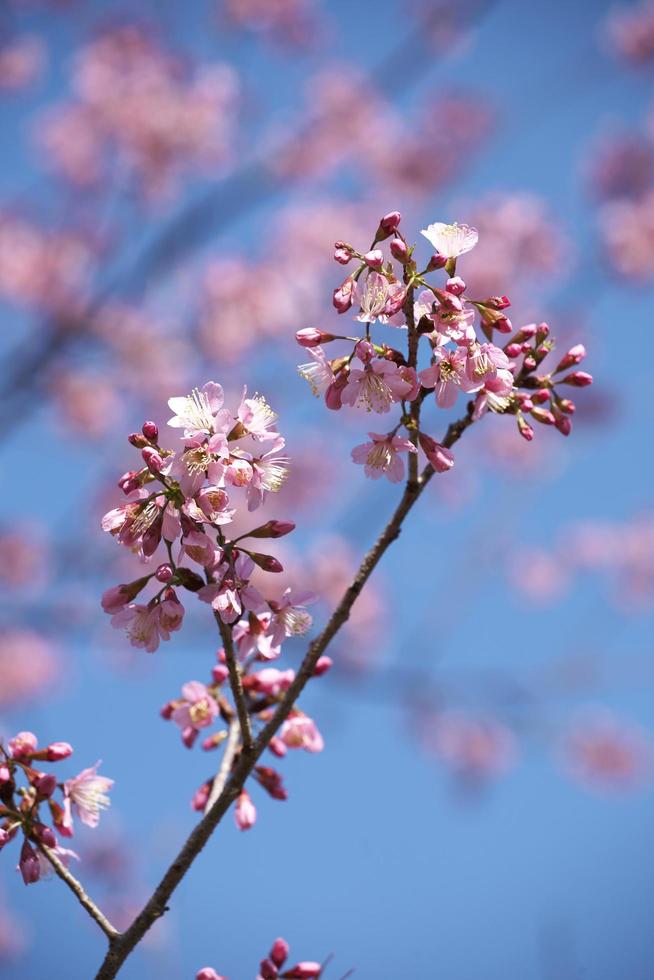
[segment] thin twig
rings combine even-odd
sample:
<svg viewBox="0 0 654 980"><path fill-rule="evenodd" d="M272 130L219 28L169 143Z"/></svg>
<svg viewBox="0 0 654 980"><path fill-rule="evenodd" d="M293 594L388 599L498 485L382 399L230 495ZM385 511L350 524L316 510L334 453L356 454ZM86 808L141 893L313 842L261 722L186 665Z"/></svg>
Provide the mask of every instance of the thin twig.
<svg viewBox="0 0 654 980"><path fill-rule="evenodd" d="M389 546L400 534L403 522L434 474L433 468L427 464L416 483L408 482L396 510L377 541L365 556L353 580L321 633L310 645L295 678L285 693L269 722L260 732L249 755L242 753L216 801L195 827L146 904L127 930L112 942L95 980L113 980L129 955L158 918L165 914L170 898L208 841L224 815L238 796L259 758L291 711L298 697L314 673L316 663L333 638L349 617L352 608L363 587ZM449 449L473 422L473 403L469 402L465 416L450 425L441 444Z"/></svg>
<svg viewBox="0 0 654 980"><path fill-rule="evenodd" d="M213 782L209 797L204 811L205 815L209 812L222 792L229 776L238 747L241 732L239 723L235 720L229 725L229 732L222 758L219 770Z"/></svg>
<svg viewBox="0 0 654 980"><path fill-rule="evenodd" d="M110 941L119 935L118 931L112 924L88 895L82 885L67 868L53 850L34 838L32 842L48 860L57 875L69 888L76 896L79 902L100 927Z"/></svg>
<svg viewBox="0 0 654 980"><path fill-rule="evenodd" d="M243 746L243 752L247 755L252 751L253 741L251 723L242 682L241 669L236 660L233 642L232 628L223 622L218 612L214 612L214 616L218 625L224 649L226 662L228 668L230 685L238 716Z"/></svg>

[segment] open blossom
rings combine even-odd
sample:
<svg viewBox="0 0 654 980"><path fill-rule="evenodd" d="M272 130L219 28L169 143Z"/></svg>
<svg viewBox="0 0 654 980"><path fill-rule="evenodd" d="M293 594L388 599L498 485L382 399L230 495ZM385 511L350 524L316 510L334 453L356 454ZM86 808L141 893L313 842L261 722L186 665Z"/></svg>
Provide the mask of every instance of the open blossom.
<svg viewBox="0 0 654 980"><path fill-rule="evenodd" d="M375 271L370 271L367 276L361 295L360 304L360 311L356 318L359 322L368 323L387 323L390 317L397 313L401 307L406 296L406 287L400 282L389 282L385 276Z"/></svg>
<svg viewBox="0 0 654 980"><path fill-rule="evenodd" d="M208 382L201 389L195 389L190 395L170 398L167 403L175 415L167 422L171 427L183 429L185 437L190 438L203 435L208 436L219 430L224 424L228 424L229 418L229 413L221 412L224 401L224 395L222 386L214 382Z"/></svg>
<svg viewBox="0 0 654 980"><path fill-rule="evenodd" d="M300 712L295 712L289 716L280 728L279 737L284 744L291 748L301 748L312 753L321 752L324 746L324 741L313 720Z"/></svg>
<svg viewBox="0 0 654 980"><path fill-rule="evenodd" d="M309 356L313 359L310 363L303 364L298 367L298 372L309 384L313 394L317 397L324 393L335 380L335 376L329 360L321 347L315 347L309 350Z"/></svg>
<svg viewBox="0 0 654 980"><path fill-rule="evenodd" d="M111 625L115 628L126 628L131 644L138 648L143 648L149 652L154 652L158 648L160 639L169 640L171 632L180 630L184 612L182 604L178 600L168 599L153 606L131 603L112 616Z"/></svg>
<svg viewBox="0 0 654 980"><path fill-rule="evenodd" d="M97 771L100 761L93 766L82 771L78 776L66 781L64 785L66 797L75 807L82 822L88 826L94 828L98 826L101 810L108 808L111 803L107 793L115 783L112 779L98 775Z"/></svg>
<svg viewBox="0 0 654 980"><path fill-rule="evenodd" d="M476 229L464 224L447 224L440 222L431 224L420 233L429 241L439 254L446 258L455 258L471 250L477 243L479 235Z"/></svg>
<svg viewBox="0 0 654 980"><path fill-rule="evenodd" d="M438 347L432 354L435 363L429 367L419 372L419 378L423 388L435 388L436 400L439 407L444 408L452 407L456 402L460 389L468 393L481 387L483 382L471 382L466 372L467 355L465 349L459 348L452 350Z"/></svg>
<svg viewBox="0 0 654 980"><path fill-rule="evenodd" d="M244 430L255 439L263 441L278 438L279 434L273 427L278 415L272 410L262 395L256 394L251 398L246 397L246 389L244 389L242 399L237 412L237 417Z"/></svg>
<svg viewBox="0 0 654 980"><path fill-rule="evenodd" d="M218 715L218 706L215 700L205 685L197 681L189 681L182 688L182 694L183 702L172 711L172 720L183 729L189 728L200 729L209 726Z"/></svg>
<svg viewBox="0 0 654 980"><path fill-rule="evenodd" d="M280 601L270 603L273 611L270 627L272 644L278 645L287 637L304 635L311 627L313 620L311 614L304 608L306 604L315 601L316 597L311 591L295 591L289 587L285 591Z"/></svg>
<svg viewBox="0 0 654 980"><path fill-rule="evenodd" d="M364 464L366 475L373 479L378 479L385 474L391 483L400 482L404 476L405 468L401 453L417 453L416 447L409 440L390 434L383 435L370 432L369 435L372 441L355 447L352 451L352 458L355 463Z"/></svg>
<svg viewBox="0 0 654 980"><path fill-rule="evenodd" d="M378 413L385 413L389 411L392 404L408 397L412 392L413 385L411 381L406 380L397 364L391 361L378 359L365 364L362 369L351 369L347 383L343 390L341 397L344 403Z"/></svg>

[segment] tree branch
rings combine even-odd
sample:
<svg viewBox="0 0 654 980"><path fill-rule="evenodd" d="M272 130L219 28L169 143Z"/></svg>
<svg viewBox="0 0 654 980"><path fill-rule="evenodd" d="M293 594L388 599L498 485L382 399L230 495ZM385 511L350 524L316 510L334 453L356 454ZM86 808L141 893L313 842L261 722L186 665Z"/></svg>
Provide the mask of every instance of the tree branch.
<svg viewBox="0 0 654 980"><path fill-rule="evenodd" d="M223 754L219 770L214 780L207 803L204 810L205 815L211 810L214 804L222 792L227 781L238 747L241 731L239 723L235 720L230 724L228 737Z"/></svg>
<svg viewBox="0 0 654 980"><path fill-rule="evenodd" d="M53 850L42 843L35 838L31 838L31 842L36 846L49 862L57 875L75 895L82 906L95 921L111 942L119 934L117 930L88 895L82 885L67 868Z"/></svg>
<svg viewBox="0 0 654 980"><path fill-rule="evenodd" d="M427 464L416 483L409 482L394 513L376 542L364 557L354 578L320 635L311 643L296 676L279 703L271 719L258 735L249 754L241 754L231 774L214 803L195 827L142 910L125 932L111 941L109 950L94 980L113 980L129 955L158 918L166 913L168 901L208 841L224 815L238 796L259 758L291 711L295 702L313 674L317 661L339 630L348 619L353 605L384 553L401 532L403 522L434 474L433 468ZM442 442L443 447L450 448L473 422L473 403L469 402L465 416L450 425Z"/></svg>
<svg viewBox="0 0 654 980"><path fill-rule="evenodd" d="M249 754L253 747L253 740L251 723L242 682L241 669L236 660L231 626L224 623L217 612L213 613L218 625L224 648L225 656L229 674L230 685L237 711L243 745L244 754Z"/></svg>

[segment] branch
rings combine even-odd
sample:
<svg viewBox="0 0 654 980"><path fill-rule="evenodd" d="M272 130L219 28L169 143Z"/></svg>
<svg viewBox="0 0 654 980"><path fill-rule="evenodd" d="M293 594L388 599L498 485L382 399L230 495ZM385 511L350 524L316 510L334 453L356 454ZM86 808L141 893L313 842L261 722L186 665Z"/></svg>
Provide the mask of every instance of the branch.
<svg viewBox="0 0 654 980"><path fill-rule="evenodd" d="M66 867L54 851L35 838L31 838L31 842L36 846L49 862L57 875L69 888L75 895L82 906L95 921L109 939L111 941L119 935L118 931L111 923L88 895L81 884Z"/></svg>
<svg viewBox="0 0 654 980"><path fill-rule="evenodd" d="M404 520L435 473L433 468L427 464L416 483L409 482L394 513L377 541L364 557L354 578L320 635L311 643L296 676L279 703L271 719L258 735L249 754L242 753L231 775L214 803L195 827L142 910L125 932L111 941L109 950L94 980L113 980L124 962L153 924L167 911L169 899L208 841L224 815L238 796L262 753L290 713L298 697L313 674L317 661L339 630L348 619L352 608L363 587L389 546L400 534ZM450 425L442 442L443 447L450 448L473 422L473 403L469 402L465 416Z"/></svg>
<svg viewBox="0 0 654 980"><path fill-rule="evenodd" d="M239 723L234 720L230 724L228 737L223 754L219 770L214 780L206 806L204 811L205 815L210 811L223 790L227 781L238 747L241 731Z"/></svg>
<svg viewBox="0 0 654 980"><path fill-rule="evenodd" d="M226 661L229 673L230 685L237 711L244 754L249 755L253 747L253 738L250 718L244 692L240 667L237 662L234 650L232 632L231 627L224 623L217 612L214 612L223 643Z"/></svg>

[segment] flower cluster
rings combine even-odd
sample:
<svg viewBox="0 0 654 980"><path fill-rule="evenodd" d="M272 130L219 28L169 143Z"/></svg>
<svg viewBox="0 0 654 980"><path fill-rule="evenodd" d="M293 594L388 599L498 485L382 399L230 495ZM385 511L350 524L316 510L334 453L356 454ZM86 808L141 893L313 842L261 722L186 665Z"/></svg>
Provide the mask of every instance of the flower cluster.
<svg viewBox="0 0 654 980"><path fill-rule="evenodd" d="M174 450L161 448L157 425L146 421L141 432L132 434L128 440L141 451L143 467L123 474L119 482L127 501L104 515L101 527L155 568L152 572L129 583L116 586L103 593L102 604L115 627L125 627L133 645L152 652L182 626L184 609L176 591L178 587L195 593L211 606L223 624L232 624L247 616L238 641L242 651L248 646L266 652L266 659L277 658L282 638L308 630L312 619L302 606L311 596L287 593L280 602L267 601L250 580L256 567L272 573L284 570L276 558L245 544L245 539L276 539L294 530L292 522L270 520L230 539L227 531L237 512L234 495L244 491L249 513L257 509L267 493L279 490L286 477L288 460L283 453L285 442L275 428L276 416L262 396L248 397L245 390L234 414L225 407L222 386L211 381L189 395L168 400L174 414L168 425L182 431L181 442ZM147 604L133 601L151 581L160 587Z"/></svg>
<svg viewBox="0 0 654 980"><path fill-rule="evenodd" d="M220 726L205 734L200 746L207 752L215 749L227 740L229 724L235 716L226 689L229 673L224 652L221 648L209 682L190 681L183 685L180 697L167 702L161 710L162 717L178 725L183 744L190 748L195 744L201 732L217 724ZM252 615L248 621L242 621L232 631L242 672L242 684L246 707L254 728L269 721L275 708L296 677L293 669L282 670L269 666L257 667L268 660L269 646L265 639L265 627L259 635L264 637L263 651L256 648L258 620ZM315 721L295 706L267 747L277 759L284 757L289 749L302 749L313 754L322 751L324 743ZM268 765L256 765L253 774L257 782L275 800L287 800L287 792L279 772ZM240 830L250 829L256 821L256 808L248 792L243 789L238 798L235 809L235 821ZM199 787L192 800L192 807L200 812L205 809L213 783L213 775ZM313 676L323 676L332 665L331 658L324 656L318 660Z"/></svg>
<svg viewBox="0 0 654 980"><path fill-rule="evenodd" d="M69 757L74 750L67 742L55 742L42 749L38 749L38 741L33 733L26 731L19 733L7 742L6 748L0 741L0 851L21 831L23 839L18 866L25 884L34 883L52 869L45 850L50 851L65 864L72 858L79 858L74 851L60 846L57 836L71 838L74 832L74 813L87 826L94 828L98 825L101 811L109 806L108 792L113 785L113 780L97 775L98 763L61 783L54 774L41 769L39 763L56 763ZM61 793L61 802L54 799L57 792Z"/></svg>
<svg viewBox="0 0 654 980"><path fill-rule="evenodd" d="M267 957L260 962L257 980L311 980L321 977L323 970L323 965L313 961L301 961L291 967L284 968L290 950L288 942L282 938L278 938L273 944ZM197 972L195 980L228 980L224 976L220 975L211 967L205 967Z"/></svg>
<svg viewBox="0 0 654 980"><path fill-rule="evenodd" d="M404 454L423 454L435 472L446 472L455 462L449 449L424 431L420 417L421 403L433 390L437 407L452 408L461 393L469 396L468 417L474 421L488 411L515 416L521 436L530 441L535 433L529 420L554 427L568 436L575 404L556 389L559 384L580 388L592 383L592 376L577 368L586 353L581 343L571 348L550 373L542 372L541 364L554 347L547 324L529 324L515 331L504 311L511 305L506 295L477 300L467 297L465 281L456 274L457 259L475 247L479 236L475 229L463 224L432 223L422 233L436 250L420 272L414 258L415 246L410 246L400 231L401 214L392 211L381 220L370 249L363 254L346 242L336 242L334 259L343 266L356 261L357 269L334 290L333 303L339 315L353 310L355 321L365 325L365 336L342 336L307 327L296 334L297 342L308 350L312 360L298 369L316 395L323 395L328 408L338 410L347 405L384 416L397 404L401 409L400 420L389 433L369 433L371 441L355 448L352 455L372 479L384 475L394 483L404 478ZM376 323L408 330L407 353L372 338L371 327ZM330 360L322 347L333 341L348 342L350 351ZM429 365L420 368L420 341L424 336L429 346ZM429 281L427 276L442 269L446 278L440 286ZM387 241L394 264L378 246ZM498 333L509 337L501 347L493 341Z"/></svg>

